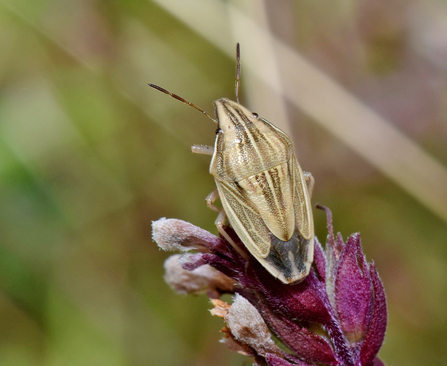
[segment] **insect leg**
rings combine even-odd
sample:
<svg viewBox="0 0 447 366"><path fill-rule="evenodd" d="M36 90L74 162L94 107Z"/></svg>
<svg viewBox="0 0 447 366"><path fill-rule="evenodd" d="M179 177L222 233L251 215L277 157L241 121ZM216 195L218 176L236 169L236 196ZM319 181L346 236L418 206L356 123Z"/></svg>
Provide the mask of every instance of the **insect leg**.
<svg viewBox="0 0 447 366"><path fill-rule="evenodd" d="M215 224L219 232L232 246L245 260L249 261L249 256L238 246L224 229L226 218L226 214L224 210L216 207L214 203L219 196L218 190L216 189L209 194L206 198L206 202L208 207L213 210L219 213L215 221Z"/></svg>
<svg viewBox="0 0 447 366"><path fill-rule="evenodd" d="M219 194L217 189L216 189L213 191L205 198L207 206L214 211L218 212L219 213L224 212L223 209L220 209L215 206L214 203L217 199L219 196Z"/></svg>
<svg viewBox="0 0 447 366"><path fill-rule="evenodd" d="M214 147L206 145L192 145L191 147L191 151L194 153L206 155L213 155L214 151Z"/></svg>
<svg viewBox="0 0 447 366"><path fill-rule="evenodd" d="M304 178L305 178L309 195L309 197L312 197L312 194L315 183L315 180L311 173L303 171Z"/></svg>

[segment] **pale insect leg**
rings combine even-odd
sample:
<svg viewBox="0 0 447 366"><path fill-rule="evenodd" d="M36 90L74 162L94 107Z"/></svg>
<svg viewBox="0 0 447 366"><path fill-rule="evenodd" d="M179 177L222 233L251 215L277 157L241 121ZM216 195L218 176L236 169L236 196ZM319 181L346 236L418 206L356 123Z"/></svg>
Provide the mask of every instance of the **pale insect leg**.
<svg viewBox="0 0 447 366"><path fill-rule="evenodd" d="M191 147L191 151L194 153L206 155L213 155L214 151L214 147L206 145L192 145Z"/></svg>
<svg viewBox="0 0 447 366"><path fill-rule="evenodd" d="M310 199L312 196L312 194L315 183L315 180L311 173L303 171L303 174L305 178L307 186L309 197Z"/></svg>
<svg viewBox="0 0 447 366"><path fill-rule="evenodd" d="M224 210L218 208L213 204L219 196L217 188L209 194L205 199L208 207L215 211L219 213L215 221L215 224L219 232L233 247L242 257L248 261L249 259L248 255L237 245L224 229L224 225L226 220L226 215Z"/></svg>

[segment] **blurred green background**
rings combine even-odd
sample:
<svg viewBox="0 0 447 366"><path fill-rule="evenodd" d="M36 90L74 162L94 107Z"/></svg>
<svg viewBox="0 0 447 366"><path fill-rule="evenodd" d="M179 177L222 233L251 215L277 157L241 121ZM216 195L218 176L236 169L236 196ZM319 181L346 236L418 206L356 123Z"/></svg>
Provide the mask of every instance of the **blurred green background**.
<svg viewBox="0 0 447 366"><path fill-rule="evenodd" d="M302 168L312 172L316 180L313 201L329 206L333 210L335 229L345 236L360 230L367 259L375 262L387 291L389 311L388 331L380 356L389 365L440 364L447 359L447 196L447 4L443 1L380 0L376 1L234 1L198 0L192 1L0 0L0 366L88 365L242 365L244 357L233 354L219 343L222 320L210 317L207 297L178 296L163 282L163 263L167 256L151 241L151 221L165 216L183 219L214 232L215 213L206 208L204 198L215 186L208 172L209 157L190 154L190 144L212 144L215 126L196 111L146 86L148 82L156 83L212 112L212 100L234 96L234 44L240 40L242 49L241 102L292 134ZM326 233L324 213L314 210L316 233L323 243ZM350 123L355 110L349 102L361 107Z"/></svg>

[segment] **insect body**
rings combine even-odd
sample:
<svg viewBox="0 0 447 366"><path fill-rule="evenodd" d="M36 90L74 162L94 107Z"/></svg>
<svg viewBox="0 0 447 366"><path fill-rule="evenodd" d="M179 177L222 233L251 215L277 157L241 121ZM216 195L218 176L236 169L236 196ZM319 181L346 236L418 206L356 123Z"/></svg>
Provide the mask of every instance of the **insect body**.
<svg viewBox="0 0 447 366"><path fill-rule="evenodd" d="M210 173L214 178L218 189L207 196L207 205L220 213L215 221L219 231L242 255L247 256L237 246L225 231L225 216L241 240L252 255L275 277L287 284L296 283L304 279L308 275L313 260L314 238L313 219L310 200L314 182L311 175L302 171L293 151L293 143L285 133L237 102L224 98L214 101L216 121L218 126L214 148L207 146L196 145L192 147L193 152L212 155ZM204 113L210 118L204 111L180 97L152 84L148 84L190 105ZM236 96L238 91L240 69L238 48L238 56ZM224 210L216 209L214 202L219 196Z"/></svg>

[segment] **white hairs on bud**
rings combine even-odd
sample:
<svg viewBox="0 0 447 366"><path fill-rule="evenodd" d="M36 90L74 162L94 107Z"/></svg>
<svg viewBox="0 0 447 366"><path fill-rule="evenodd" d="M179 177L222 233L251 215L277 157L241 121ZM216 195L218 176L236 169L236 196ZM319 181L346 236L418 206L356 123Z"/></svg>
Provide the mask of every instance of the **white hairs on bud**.
<svg viewBox="0 0 447 366"><path fill-rule="evenodd" d="M281 354L280 350L271 338L271 334L266 324L258 311L250 302L237 293L234 301L229 310L228 314L225 318L227 324L236 340L244 343L255 349L260 355L264 355L268 353Z"/></svg>
<svg viewBox="0 0 447 366"><path fill-rule="evenodd" d="M209 246L218 243L220 239L207 231L185 221L177 219L170 219L162 218L152 222L152 238L161 249L168 251L180 251L185 252L191 249L195 249L202 252L209 252Z"/></svg>
<svg viewBox="0 0 447 366"><path fill-rule="evenodd" d="M166 260L164 265L165 271L165 280L178 294L195 294L206 293L211 298L218 298L222 292L233 292L234 282L235 281L208 265L204 265L192 271L185 270L181 265L179 260L183 255L173 255Z"/></svg>

